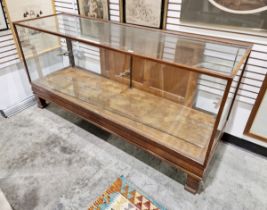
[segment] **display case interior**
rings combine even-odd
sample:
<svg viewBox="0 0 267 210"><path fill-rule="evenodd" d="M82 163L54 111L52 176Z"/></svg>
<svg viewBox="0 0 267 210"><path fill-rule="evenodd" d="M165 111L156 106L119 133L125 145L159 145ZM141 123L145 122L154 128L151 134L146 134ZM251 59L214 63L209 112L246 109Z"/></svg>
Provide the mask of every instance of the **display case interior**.
<svg viewBox="0 0 267 210"><path fill-rule="evenodd" d="M239 82L232 83L233 79L247 59L251 49L249 44L185 34L168 33L163 31L85 18L67 14L59 14L53 16L15 23L17 34L30 81L34 92L41 101L47 100L58 104L69 110L78 114L101 127L126 139L131 142L185 170L189 175L198 181L202 178L229 115ZM91 114L80 113L81 109L87 110ZM74 106L81 108L75 111ZM193 192L194 186L189 186ZM63 100L69 103L64 105Z"/></svg>

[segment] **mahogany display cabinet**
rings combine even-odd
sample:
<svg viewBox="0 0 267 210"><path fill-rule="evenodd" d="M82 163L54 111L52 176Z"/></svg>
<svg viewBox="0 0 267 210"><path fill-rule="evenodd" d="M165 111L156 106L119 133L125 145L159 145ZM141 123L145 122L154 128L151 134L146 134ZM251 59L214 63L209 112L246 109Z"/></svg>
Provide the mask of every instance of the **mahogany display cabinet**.
<svg viewBox="0 0 267 210"><path fill-rule="evenodd" d="M88 18L76 15L63 13L34 19L15 22L14 26L22 57L33 92L36 96L40 108L46 107L47 102L54 103L67 110L74 113L105 130L139 147L179 168L187 174L185 188L191 192L196 193L212 158L233 106L242 77L251 49L251 43L241 42L184 33L170 32L154 29Z"/></svg>

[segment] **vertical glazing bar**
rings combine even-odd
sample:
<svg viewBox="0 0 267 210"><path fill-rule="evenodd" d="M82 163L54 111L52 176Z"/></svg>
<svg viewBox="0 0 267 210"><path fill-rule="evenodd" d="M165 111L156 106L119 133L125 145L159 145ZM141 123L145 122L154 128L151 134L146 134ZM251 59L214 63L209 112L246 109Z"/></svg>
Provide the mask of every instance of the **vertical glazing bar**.
<svg viewBox="0 0 267 210"><path fill-rule="evenodd" d="M73 52L73 48L71 39L67 38L66 37L66 41L69 58L70 64L72 67L75 67L75 61Z"/></svg>
<svg viewBox="0 0 267 210"><path fill-rule="evenodd" d="M26 61L24 53L22 48L20 39L18 33L16 24L13 24L13 26L15 34L18 44L21 57L24 64L24 65L28 79L30 83L32 82L31 79L28 66Z"/></svg>
<svg viewBox="0 0 267 210"><path fill-rule="evenodd" d="M226 103L228 95L228 91L229 93L231 88L232 82L232 80L228 80L227 83L223 98L218 115L217 116L216 122L214 128L210 143L209 144L207 152L205 159L204 166L206 167L207 165L212 151L211 151L215 142L215 139L218 125L219 125L223 111L224 111L224 107ZM250 51L247 57L242 70L239 81L236 88L233 99L230 106L229 111L227 115L226 122L228 121L233 107L235 101L238 93L245 70L251 53L251 51Z"/></svg>
<svg viewBox="0 0 267 210"><path fill-rule="evenodd" d="M133 76L133 57L134 56L130 55L130 88L132 88L133 80L132 82Z"/></svg>
<svg viewBox="0 0 267 210"><path fill-rule="evenodd" d="M248 61L250 57L251 52L250 52L247 57L245 62L243 66L242 72L241 72L239 80L235 91L233 99L230 106L228 115L227 116L226 121L228 121L233 107L235 101L238 94L239 88L241 84L245 71L245 70L247 66Z"/></svg>
<svg viewBox="0 0 267 210"><path fill-rule="evenodd" d="M236 54L235 58L232 69L234 69L236 65L237 60L239 53L240 49L239 48Z"/></svg>
<svg viewBox="0 0 267 210"><path fill-rule="evenodd" d="M215 142L215 139L217 131L221 118L223 112L228 96L228 95L230 92L230 90L232 83L233 80L228 78L227 83L224 93L223 97L218 114L216 118L216 121L213 128L213 131L210 142L209 141L208 149L206 155L204 165L204 169L207 165L212 151L213 146Z"/></svg>

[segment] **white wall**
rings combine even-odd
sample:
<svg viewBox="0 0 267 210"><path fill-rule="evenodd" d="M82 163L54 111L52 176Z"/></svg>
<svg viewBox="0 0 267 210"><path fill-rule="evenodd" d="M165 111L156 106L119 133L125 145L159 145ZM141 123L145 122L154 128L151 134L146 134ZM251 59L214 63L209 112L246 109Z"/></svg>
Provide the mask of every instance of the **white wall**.
<svg viewBox="0 0 267 210"><path fill-rule="evenodd" d="M24 69L23 65L18 63L19 64L14 64L7 67L3 68L0 69L0 110L4 110L9 108L26 99L32 96L32 92Z"/></svg>
<svg viewBox="0 0 267 210"><path fill-rule="evenodd" d="M250 141L262 146L267 147L267 144L262 141L246 136L243 133L250 114L252 109L253 105L246 103L238 101L236 101L233 110L231 117L228 123L226 128L226 132L237 137Z"/></svg>
<svg viewBox="0 0 267 210"><path fill-rule="evenodd" d="M7 30L5 31L0 31L0 69L1 69L8 66L12 64L18 63L19 61L16 48L11 31L12 30Z"/></svg>
<svg viewBox="0 0 267 210"><path fill-rule="evenodd" d="M0 31L0 110L4 110L14 106L24 100L32 96L32 92L22 63L20 63L17 52L16 47L11 30L10 29L5 31ZM4 9L5 11L5 6ZM10 27L9 23L8 24Z"/></svg>

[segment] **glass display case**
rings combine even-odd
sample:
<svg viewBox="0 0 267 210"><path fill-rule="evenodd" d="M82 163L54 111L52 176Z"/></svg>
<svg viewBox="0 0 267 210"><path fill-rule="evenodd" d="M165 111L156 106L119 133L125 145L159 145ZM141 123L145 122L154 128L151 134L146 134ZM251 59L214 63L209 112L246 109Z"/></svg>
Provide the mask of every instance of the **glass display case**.
<svg viewBox="0 0 267 210"><path fill-rule="evenodd" d="M241 81L234 81L234 77L238 74L242 77L251 49L251 43L240 42L184 33L177 33L88 18L64 13L30 20L14 22L14 25L22 56L33 91L37 98L39 107L43 108L47 102L52 102L78 115L96 125L134 144L181 169L187 173L186 189L193 193L197 192L201 181L211 160L228 118Z"/></svg>

